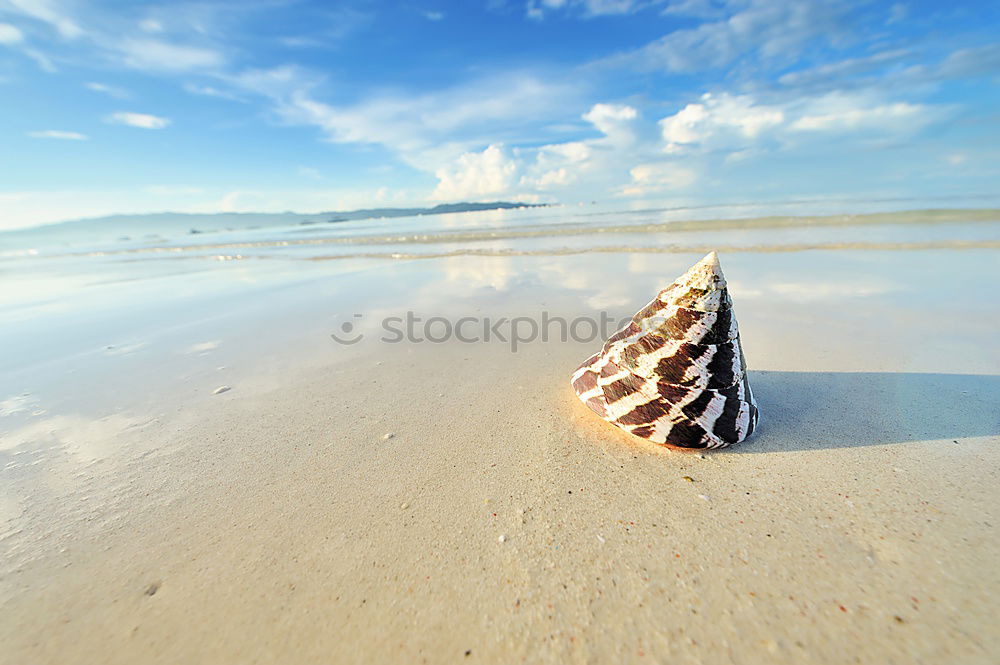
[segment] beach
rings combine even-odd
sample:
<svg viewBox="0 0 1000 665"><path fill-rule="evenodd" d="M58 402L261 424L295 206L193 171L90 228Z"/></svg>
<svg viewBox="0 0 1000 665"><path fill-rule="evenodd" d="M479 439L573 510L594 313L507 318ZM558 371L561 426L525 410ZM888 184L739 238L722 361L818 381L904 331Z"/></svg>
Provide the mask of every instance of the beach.
<svg viewBox="0 0 1000 665"><path fill-rule="evenodd" d="M992 663L1000 656L997 509L1000 465L999 212L879 211L883 218L810 209L799 213L654 211L587 216L576 210L509 211L299 229L236 231L10 253L4 314L0 441L0 661L12 663L105 662L388 662ZM676 451L644 442L609 426L578 402L569 376L603 341L599 323L627 318L710 249L718 249L731 293L762 422L751 440L718 452ZM397 336L409 313L421 321Z"/></svg>

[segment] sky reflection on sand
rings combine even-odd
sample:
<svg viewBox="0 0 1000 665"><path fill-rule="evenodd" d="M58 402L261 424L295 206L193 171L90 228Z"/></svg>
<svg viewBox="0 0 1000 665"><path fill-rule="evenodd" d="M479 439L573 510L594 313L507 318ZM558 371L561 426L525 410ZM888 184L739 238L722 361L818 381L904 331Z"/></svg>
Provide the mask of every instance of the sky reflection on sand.
<svg viewBox="0 0 1000 665"><path fill-rule="evenodd" d="M616 321L631 314L701 256L682 250L660 254L628 253L484 257L454 256L419 261L363 259L316 262L276 255L270 260L217 261L184 252L164 254L24 257L10 261L0 313L13 324L0 329L0 343L6 351L0 362L0 425L6 454L31 442L50 441L45 433L82 432L57 418L97 419L112 414L130 414L120 424L144 421L170 406L208 398L217 386L273 385L298 364L330 363L372 349L382 333L382 319L411 311L422 317L498 316L595 316L603 310ZM722 252L722 260L737 307L751 369L859 371L878 367L887 370L994 373L1000 369L994 335L1000 307L991 285L996 282L996 249L897 251ZM810 238L820 243L848 235L876 240L965 236L976 239L1000 237L1000 223L950 224L703 232L629 237L648 246L690 235L700 244L725 246L748 235L755 244ZM603 246L614 238L596 234L554 238L521 238L479 242L494 249ZM944 339L950 346L980 346L979 360L958 365L939 352ZM337 345L329 336L346 326L366 339L356 347ZM512 213L478 214L474 218L491 225ZM88 447L113 456L114 449L106 447ZM900 341L886 347L887 335Z"/></svg>

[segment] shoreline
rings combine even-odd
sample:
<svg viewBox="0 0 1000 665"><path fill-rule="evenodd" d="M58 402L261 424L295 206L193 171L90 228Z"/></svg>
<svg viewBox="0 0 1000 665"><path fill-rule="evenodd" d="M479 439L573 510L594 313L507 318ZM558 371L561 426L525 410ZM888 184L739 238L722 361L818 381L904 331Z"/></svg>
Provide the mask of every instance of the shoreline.
<svg viewBox="0 0 1000 665"><path fill-rule="evenodd" d="M1000 220L1000 209L929 209L826 215L799 215L696 219L672 219L668 221L643 220L624 223L608 220L603 223L589 224L571 223L489 226L471 229L440 229L417 232L409 230L379 235L337 235L338 229L317 229L308 232L328 231L333 235L312 238L286 237L282 235L303 231L294 226L260 230L278 234L276 238L249 241L209 242L189 243L186 236L153 239L170 242L160 245L114 248L49 255L53 258L80 256L106 256L212 250L263 249L274 247L301 248L328 245L416 245L554 238L570 238L578 236L606 235L715 233L729 231L754 231L809 230L846 227L911 226L929 226L953 224L976 225L997 224ZM887 243L887 248L921 249L921 243L896 243ZM836 248L826 246L792 245L783 251ZM765 251L758 247L727 248L728 251ZM244 228L215 232L221 234L248 233ZM617 251L643 251L643 247L623 247ZM994 247L999 240L987 238L985 246ZM684 247L684 251L701 252L702 245L696 248ZM610 213L595 213L593 217L605 217ZM421 216L413 221L426 222ZM662 212L651 209L645 213Z"/></svg>

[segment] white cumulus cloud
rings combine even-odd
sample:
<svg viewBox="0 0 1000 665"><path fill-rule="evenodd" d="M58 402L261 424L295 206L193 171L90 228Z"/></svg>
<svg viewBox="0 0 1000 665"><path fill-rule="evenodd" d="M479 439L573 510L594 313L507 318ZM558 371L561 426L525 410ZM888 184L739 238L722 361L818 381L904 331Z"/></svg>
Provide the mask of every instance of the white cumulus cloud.
<svg viewBox="0 0 1000 665"><path fill-rule="evenodd" d="M431 198L444 200L475 199L507 192L516 181L518 169L517 162L508 155L502 145L493 144L481 152L470 152L460 155L453 165L436 170L439 182Z"/></svg>
<svg viewBox="0 0 1000 665"><path fill-rule="evenodd" d="M588 169L593 150L586 142L577 141L546 145L539 148L536 155L534 164L531 169L531 173L522 177L521 184L542 190L546 190L566 186L576 181L582 172Z"/></svg>
<svg viewBox="0 0 1000 665"><path fill-rule="evenodd" d="M597 103L586 113L581 118L591 123L614 143L624 143L631 142L634 138L632 126L638 115L638 111L633 107L626 105Z"/></svg>
<svg viewBox="0 0 1000 665"><path fill-rule="evenodd" d="M781 108L756 104L750 96L714 95L706 93L699 102L689 104L675 114L661 119L660 124L666 152L680 152L694 144L701 144L711 141L716 142L723 140L740 143L755 139L767 130L782 124L785 119L785 113Z"/></svg>

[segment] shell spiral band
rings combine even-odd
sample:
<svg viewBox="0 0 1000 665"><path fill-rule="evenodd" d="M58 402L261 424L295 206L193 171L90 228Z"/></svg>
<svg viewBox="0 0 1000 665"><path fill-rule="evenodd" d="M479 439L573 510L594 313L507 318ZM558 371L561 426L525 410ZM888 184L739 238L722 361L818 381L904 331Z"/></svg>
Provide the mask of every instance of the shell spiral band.
<svg viewBox="0 0 1000 665"><path fill-rule="evenodd" d="M713 251L683 274L633 317L630 323L609 338L601 350L586 360L573 374L571 383L580 400L605 420L630 433L656 443L683 448L720 448L741 442L753 433L758 421L758 411L749 383L735 315L717 254Z"/></svg>

